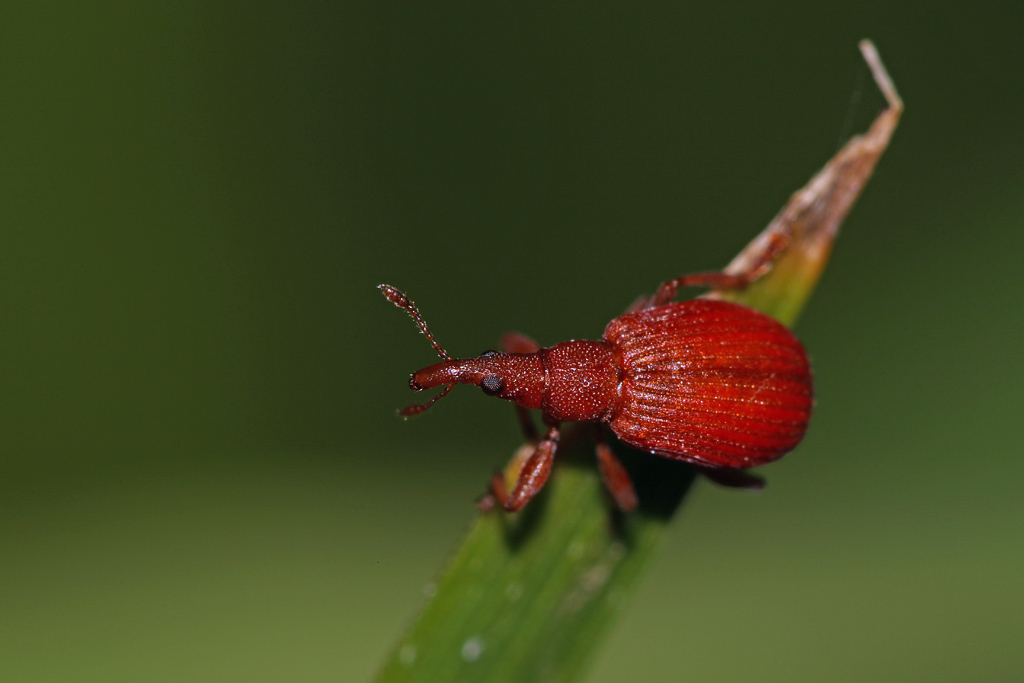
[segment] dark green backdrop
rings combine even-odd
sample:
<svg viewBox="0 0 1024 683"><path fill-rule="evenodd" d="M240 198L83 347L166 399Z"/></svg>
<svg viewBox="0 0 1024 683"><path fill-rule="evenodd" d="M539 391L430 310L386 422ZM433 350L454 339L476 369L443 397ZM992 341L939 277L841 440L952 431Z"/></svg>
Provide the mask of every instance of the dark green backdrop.
<svg viewBox="0 0 1024 683"><path fill-rule="evenodd" d="M701 484L592 671L591 681L1003 681L1024 678L1024 499L1021 257L1024 252L1024 13L1016 3L886 3L825 6L821 3L341 3L337 4L21 3L0 10L0 672L2 680L365 680L384 656L474 513L471 501L519 441L511 408L464 388L422 418L402 423L392 411L415 398L404 386L409 372L434 360L410 322L373 289L382 280L407 290L453 355L477 354L513 328L547 342L594 336L637 295L669 276L722 266L833 153L841 139L864 128L882 105L855 48L859 38L873 37L907 103L903 125L839 242L833 262L798 329L817 366L819 408L804 446L770 470L768 491L753 497Z"/></svg>

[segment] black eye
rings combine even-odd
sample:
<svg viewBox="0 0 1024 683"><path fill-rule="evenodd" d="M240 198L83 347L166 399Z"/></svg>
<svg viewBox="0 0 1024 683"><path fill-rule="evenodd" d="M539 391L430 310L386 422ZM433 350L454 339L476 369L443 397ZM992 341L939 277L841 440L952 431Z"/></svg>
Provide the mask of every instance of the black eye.
<svg viewBox="0 0 1024 683"><path fill-rule="evenodd" d="M484 393L491 396L495 396L501 393L504 389L504 383L501 377L494 375L490 375L483 378L480 385Z"/></svg>
<svg viewBox="0 0 1024 683"><path fill-rule="evenodd" d="M482 353L481 353L479 357L482 358L489 358L498 355L498 352L494 350L487 350Z"/></svg>

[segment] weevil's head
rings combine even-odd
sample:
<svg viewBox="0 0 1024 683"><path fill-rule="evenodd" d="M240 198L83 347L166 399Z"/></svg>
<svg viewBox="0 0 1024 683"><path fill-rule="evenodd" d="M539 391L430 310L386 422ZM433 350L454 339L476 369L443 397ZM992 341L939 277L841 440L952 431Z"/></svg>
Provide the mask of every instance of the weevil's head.
<svg viewBox="0 0 1024 683"><path fill-rule="evenodd" d="M477 386L487 395L517 402L527 408L540 408L544 386L543 365L539 354L513 354L494 351L487 351L475 358L446 360L413 373L410 379L410 388L417 391L442 386L447 387L427 404L410 406L399 411L403 415L417 414L423 411L457 384L469 384Z"/></svg>
<svg viewBox="0 0 1024 683"><path fill-rule="evenodd" d="M443 360L413 373L409 383L412 390L419 391L439 387L445 387L424 404L414 404L399 410L399 415L408 416L422 413L450 392L456 384L472 384L480 387L487 395L514 401L528 408L540 408L544 387L544 371L542 361L538 353L519 354L487 351L474 358L462 359L453 359L435 340L414 303L398 290L388 285L379 285L387 299L409 314Z"/></svg>

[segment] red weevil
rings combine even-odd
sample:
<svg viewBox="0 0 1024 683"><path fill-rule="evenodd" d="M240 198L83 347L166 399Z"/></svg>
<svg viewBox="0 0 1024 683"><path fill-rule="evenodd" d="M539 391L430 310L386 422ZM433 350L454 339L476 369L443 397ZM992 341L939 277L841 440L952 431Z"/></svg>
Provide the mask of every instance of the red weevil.
<svg viewBox="0 0 1024 683"><path fill-rule="evenodd" d="M476 384L485 394L516 402L527 437L535 437L526 409L540 409L547 430L522 468L511 493L498 472L480 506L486 510L496 502L511 512L521 509L545 484L557 449L562 421L580 421L607 424L619 439L635 449L694 464L715 480L751 483L757 479L736 472L776 460L797 446L806 432L813 401L812 377L806 352L795 336L775 319L742 305L709 299L672 302L680 286L743 288L766 271L788 241L784 237L744 274L699 273L664 282L652 297L638 301L625 314L609 322L600 341L569 340L544 349L524 335L512 334L502 338L503 352L488 351L475 358L453 359L434 339L414 303L391 285L378 286L390 302L407 311L444 361L412 374L409 387L417 391L444 386L442 391L424 404L411 405L399 411L405 417L425 411L458 384ZM598 437L596 449L601 476L616 505L625 512L636 508L637 500L629 475L606 443Z"/></svg>
<svg viewBox="0 0 1024 683"><path fill-rule="evenodd" d="M621 441L638 449L694 464L711 478L732 485L753 486L760 481L741 470L773 461L793 449L804 438L813 402L812 378L806 354L798 339L772 318L740 305L705 299L673 303L678 287L744 288L769 270L799 229L804 246L830 244L887 146L903 110L902 102L873 44L865 39L859 46L888 104L866 134L852 138L804 188L794 194L758 240L729 267L741 269L737 274L705 273L685 276L663 283L652 297L640 300L624 314L609 323L600 341L567 341L545 349L521 334L506 335L502 344L505 353L487 352L473 359L451 359L431 335L417 308L404 294L386 284L379 287L388 299L409 313L444 361L415 372L409 384L416 391L444 385L444 389L425 404L409 406L398 412L407 416L423 412L460 382L480 386L485 393L515 402L526 434L537 445L520 470L512 493L507 492L503 476L495 475L481 507L501 504L510 511L518 510L541 489L549 475L563 420L607 424ZM601 476L618 507L627 512L638 504L629 476L598 431L597 455ZM539 408L549 429L539 441L526 411Z"/></svg>

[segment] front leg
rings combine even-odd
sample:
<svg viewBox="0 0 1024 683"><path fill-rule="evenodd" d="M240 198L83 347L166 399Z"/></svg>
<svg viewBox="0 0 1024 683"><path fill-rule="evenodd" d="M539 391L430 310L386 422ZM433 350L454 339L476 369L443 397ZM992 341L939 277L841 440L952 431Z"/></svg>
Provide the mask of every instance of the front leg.
<svg viewBox="0 0 1024 683"><path fill-rule="evenodd" d="M511 512L518 511L535 495L539 492L549 477L561 432L557 425L552 425L519 472L513 491L509 495L502 472L496 472L492 479L490 493L477 503L482 511L493 509L495 502Z"/></svg>
<svg viewBox="0 0 1024 683"><path fill-rule="evenodd" d="M560 429L556 426L550 426L544 438L538 444L533 454L522 468L517 479L516 484L510 496L502 504L506 510L513 512L520 510L531 498L539 492L549 478L560 437Z"/></svg>

